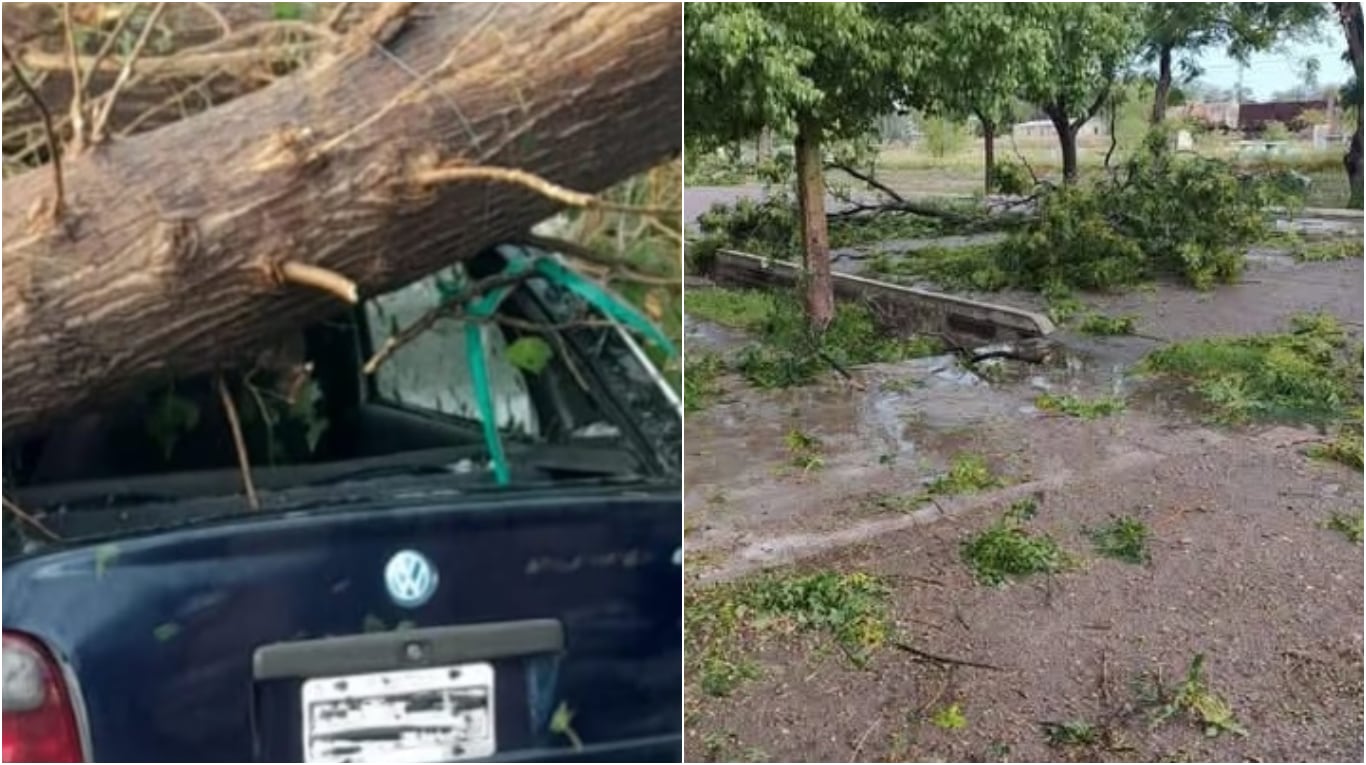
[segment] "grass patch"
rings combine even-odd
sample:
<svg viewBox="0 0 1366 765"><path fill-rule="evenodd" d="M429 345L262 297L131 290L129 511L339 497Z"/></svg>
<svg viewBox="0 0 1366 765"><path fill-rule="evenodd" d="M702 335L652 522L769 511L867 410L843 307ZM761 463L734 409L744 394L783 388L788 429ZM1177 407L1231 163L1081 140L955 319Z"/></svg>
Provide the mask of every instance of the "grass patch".
<svg viewBox="0 0 1366 765"><path fill-rule="evenodd" d="M1323 425L1338 419L1346 419L1350 410L1361 405L1361 353L1349 354L1347 336L1335 318L1324 313L1295 316L1288 332L1223 339L1204 339L1171 345L1150 354L1141 365L1144 371L1166 375L1182 381L1211 407L1217 420L1230 423L1263 420L1306 422Z"/></svg>
<svg viewBox="0 0 1366 765"><path fill-rule="evenodd" d="M1145 523L1131 516L1121 516L1100 527L1086 531L1097 553L1107 557L1114 558L1133 564L1143 564L1150 561L1150 554L1148 544L1151 534Z"/></svg>
<svg viewBox="0 0 1366 765"><path fill-rule="evenodd" d="M1204 654L1197 654L1191 662L1185 679L1173 689L1166 688L1156 679L1152 680L1151 687L1157 704L1152 719L1152 727L1157 727L1182 715L1203 729L1207 737L1215 737L1227 732L1246 737L1247 732L1238 721L1228 703L1209 688L1204 671Z"/></svg>
<svg viewBox="0 0 1366 765"><path fill-rule="evenodd" d="M803 473L823 467L824 463L822 452L823 445L819 439L803 431L794 428L785 435L785 444L790 456L788 464L803 471Z"/></svg>
<svg viewBox="0 0 1366 765"><path fill-rule="evenodd" d="M725 326L750 331L760 331L775 308L777 296L772 293L754 290L713 289L689 290L686 299L686 311L691 316Z"/></svg>
<svg viewBox="0 0 1366 765"><path fill-rule="evenodd" d="M685 358L684 379L684 403L686 412L693 412L702 410L709 406L721 392L719 377L724 370L724 366L719 356L706 352L689 353Z"/></svg>
<svg viewBox="0 0 1366 765"><path fill-rule="evenodd" d="M1363 514L1351 514L1335 512L1322 525L1326 529L1340 533L1351 542L1359 544L1363 541Z"/></svg>
<svg viewBox="0 0 1366 765"><path fill-rule="evenodd" d="M767 574L730 584L687 592L686 600L685 635L689 675L696 677L703 692L714 697L728 695L744 682L759 676L759 667L743 655L745 646L764 636L813 632L825 633L837 643L857 666L865 665L872 652L885 643L892 631L888 608L890 590L881 579L862 572L845 574L830 571L805 574Z"/></svg>
<svg viewBox="0 0 1366 765"><path fill-rule="evenodd" d="M1090 746L1099 742L1101 732L1091 723L1081 720L1059 722L1045 722L1041 723L1046 740L1049 745L1055 747Z"/></svg>
<svg viewBox="0 0 1366 765"><path fill-rule="evenodd" d="M984 458L974 454L959 454L954 459L947 473L936 478L927 485L925 492L926 497L970 494L1004 485L1003 481L990 470Z"/></svg>
<svg viewBox="0 0 1366 765"><path fill-rule="evenodd" d="M979 583L992 586L1000 585L1010 579L1041 573L1055 573L1063 569L1069 560L1067 554L1047 535L1032 534L1023 528L1023 521L1031 516L1036 508L1030 508L1027 514L1018 502L992 525L964 541L960 548L961 557L974 574Z"/></svg>
<svg viewBox="0 0 1366 765"><path fill-rule="evenodd" d="M1124 411L1126 405L1122 398L1113 396L1104 396L1088 399L1069 394L1057 396L1045 393L1036 397L1034 404L1041 411L1054 412L1086 420L1093 420L1117 414Z"/></svg>
<svg viewBox="0 0 1366 765"><path fill-rule="evenodd" d="M1356 418L1347 420L1339 424L1331 441L1311 446L1306 453L1312 458L1338 462L1358 470L1363 470L1363 434L1360 409L1358 410Z"/></svg>
<svg viewBox="0 0 1366 765"><path fill-rule="evenodd" d="M1136 317L1129 315L1117 316L1113 317L1097 313L1085 315L1077 327L1078 331L1087 334L1101 336L1116 336L1133 334L1136 324Z"/></svg>
<svg viewBox="0 0 1366 765"><path fill-rule="evenodd" d="M931 723L942 730L959 730L967 727L967 720L959 704L955 703L938 708L930 717Z"/></svg>
<svg viewBox="0 0 1366 765"><path fill-rule="evenodd" d="M830 221L828 228L829 245L833 248L844 248L898 239L918 238L938 235L942 227L937 219L906 215L877 215L879 216L845 218Z"/></svg>

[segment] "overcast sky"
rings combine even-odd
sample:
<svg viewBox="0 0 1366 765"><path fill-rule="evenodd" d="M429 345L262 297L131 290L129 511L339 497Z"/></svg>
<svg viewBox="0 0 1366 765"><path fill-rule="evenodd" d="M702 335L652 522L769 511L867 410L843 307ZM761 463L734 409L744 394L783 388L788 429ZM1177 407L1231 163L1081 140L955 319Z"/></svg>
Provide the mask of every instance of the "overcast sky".
<svg viewBox="0 0 1366 765"><path fill-rule="evenodd" d="M1326 22L1320 31L1318 40L1288 44L1285 49L1255 54L1243 73L1243 83L1260 100L1269 98L1272 93L1296 87L1301 82L1302 62L1305 58L1316 58L1319 62L1318 80L1320 84L1343 84L1351 78L1351 66L1340 59L1346 43L1339 25ZM1238 83L1238 64L1221 51L1209 51L1200 57L1199 63L1206 72L1199 78L1204 82L1224 88L1231 88Z"/></svg>

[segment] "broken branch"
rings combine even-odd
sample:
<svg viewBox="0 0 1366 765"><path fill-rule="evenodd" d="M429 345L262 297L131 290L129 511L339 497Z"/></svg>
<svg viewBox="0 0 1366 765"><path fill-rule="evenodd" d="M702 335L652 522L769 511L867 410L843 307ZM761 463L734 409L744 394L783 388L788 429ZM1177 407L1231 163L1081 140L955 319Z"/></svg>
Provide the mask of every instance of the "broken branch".
<svg viewBox="0 0 1366 765"><path fill-rule="evenodd" d="M115 103L120 90L128 81L135 63L149 39L151 32L165 9L164 1L154 7L145 23L140 35L130 53L124 62L114 83L111 87L100 110L91 125L90 138L92 144L98 143L102 140L107 121Z"/></svg>
<svg viewBox="0 0 1366 765"><path fill-rule="evenodd" d="M899 650L906 652L923 660L947 665L971 667L996 671L1004 671L1003 667L981 662L954 658L931 653L916 648L902 641L895 641L890 644Z"/></svg>
<svg viewBox="0 0 1366 765"><path fill-rule="evenodd" d="M29 525L41 533L52 541L61 541L61 538L33 516L20 508L8 498L3 498L3 504L4 508Z"/></svg>
<svg viewBox="0 0 1366 765"><path fill-rule="evenodd" d="M60 218L64 208L64 186L61 162L61 151L56 136L50 111L29 82L7 46L3 46L3 56L10 65L12 72L21 88L33 102L41 115L53 170L56 197L53 207L53 220Z"/></svg>
<svg viewBox="0 0 1366 765"><path fill-rule="evenodd" d="M233 439L236 454L249 507L253 512L260 509L259 499L256 493L251 473L249 458L236 407L229 392L221 372L216 379L216 384L228 421Z"/></svg>
<svg viewBox="0 0 1366 765"><path fill-rule="evenodd" d="M355 282L336 272L325 268L293 261L286 261L277 267L275 274L276 280L281 283L292 283L313 288L329 293L350 304L356 304L358 300L358 289Z"/></svg>
<svg viewBox="0 0 1366 765"><path fill-rule="evenodd" d="M640 206L611 202L594 195L573 190L554 183L528 171L517 168L485 166L460 166L454 167L438 168L417 173L414 179L418 184L429 185L460 180L484 180L522 186L568 207L638 213L645 215L676 213L676 208Z"/></svg>

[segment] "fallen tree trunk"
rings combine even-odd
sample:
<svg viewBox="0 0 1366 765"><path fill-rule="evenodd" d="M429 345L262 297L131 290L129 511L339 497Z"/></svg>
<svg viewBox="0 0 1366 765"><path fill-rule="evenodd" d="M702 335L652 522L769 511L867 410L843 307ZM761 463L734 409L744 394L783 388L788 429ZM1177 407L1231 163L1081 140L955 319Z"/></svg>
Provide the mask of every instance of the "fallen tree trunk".
<svg viewBox="0 0 1366 765"><path fill-rule="evenodd" d="M7 436L114 399L149 383L229 366L285 330L326 317L345 306L335 296L281 280L285 262L319 267L353 280L362 296L386 291L500 241L520 235L561 205L521 185L485 179L442 180L438 169L483 165L525 169L574 189L596 191L678 153L681 135L681 7L673 4L396 4L383 28L362 24L346 47L307 70L253 94L151 133L100 145L63 163L65 199L55 199L52 167L40 168L4 182L4 428Z"/></svg>

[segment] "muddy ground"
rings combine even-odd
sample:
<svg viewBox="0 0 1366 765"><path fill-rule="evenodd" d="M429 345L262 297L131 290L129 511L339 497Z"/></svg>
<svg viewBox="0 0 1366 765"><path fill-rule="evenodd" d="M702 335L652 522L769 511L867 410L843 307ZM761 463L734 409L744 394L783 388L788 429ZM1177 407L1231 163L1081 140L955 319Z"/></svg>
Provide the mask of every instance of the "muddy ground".
<svg viewBox="0 0 1366 765"><path fill-rule="evenodd" d="M1302 264L1265 252L1254 257L1242 282L1206 294L1174 286L1085 301L1100 311L1137 314L1140 337L1094 338L1059 332L1065 351L1053 366L1015 364L1000 382L982 381L943 356L856 370L860 389L834 376L806 388L760 393L729 377L717 402L688 417L685 472L689 591L750 577L760 570L868 572L893 583L892 616L897 634L923 651L997 665L996 671L931 662L884 647L860 670L818 632L756 640L742 651L760 670L727 697L708 696L688 677L687 760L852 761L1042 761L1075 760L1362 761L1362 547L1322 525L1334 513L1361 514L1362 474L1350 467L1306 458L1304 445L1320 434L1289 426L1215 427L1182 389L1135 378L1129 370L1145 353L1173 339L1278 330L1298 311L1328 310L1359 333L1362 314L1362 261ZM1013 499L1035 497L1040 511L1028 526L1055 537L1077 562L1066 572L995 587L977 584L959 556L960 541L994 522ZM1148 672L1174 684L1197 654L1205 655L1209 688L1225 699L1248 734L1209 737L1183 717L1155 728L1135 681ZM1006 488L939 500L909 512L888 509L883 498L914 495L961 453L978 453L1010 483ZM1151 561L1139 566L1097 556L1084 532L1121 513L1138 517L1152 530ZM1039 411L1032 402L1042 392L1121 395L1130 403L1120 415L1087 421ZM735 331L689 321L688 348L728 353L746 340ZM1106 734L1089 745L1050 745L1043 721L1085 721ZM793 467L783 436L795 429L820 439L821 467L804 471ZM930 712L957 703L967 724L949 730L930 723ZM997 295L991 299L1031 306L1031 295Z"/></svg>

